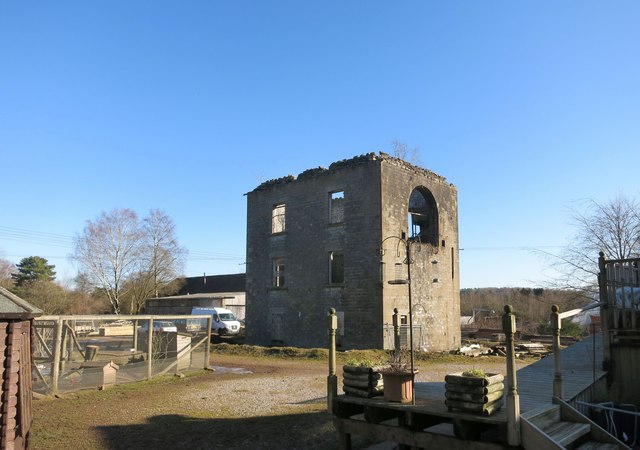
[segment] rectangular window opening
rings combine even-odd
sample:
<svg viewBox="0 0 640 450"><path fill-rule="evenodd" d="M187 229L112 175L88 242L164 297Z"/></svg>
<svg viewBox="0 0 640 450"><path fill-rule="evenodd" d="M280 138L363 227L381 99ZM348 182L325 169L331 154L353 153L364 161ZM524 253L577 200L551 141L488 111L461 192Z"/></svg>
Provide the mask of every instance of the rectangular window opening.
<svg viewBox="0 0 640 450"><path fill-rule="evenodd" d="M335 224L336 223L344 223L344 191L336 191L329 194L329 223Z"/></svg>
<svg viewBox="0 0 640 450"><path fill-rule="evenodd" d="M274 205L272 212L272 234L284 232L285 230L285 212L286 208L284 203Z"/></svg>
<svg viewBox="0 0 640 450"><path fill-rule="evenodd" d="M273 287L277 288L281 288L285 286L285 258L273 258Z"/></svg>
<svg viewBox="0 0 640 450"><path fill-rule="evenodd" d="M344 284L344 257L343 253L339 252L329 252L329 266L330 284Z"/></svg>

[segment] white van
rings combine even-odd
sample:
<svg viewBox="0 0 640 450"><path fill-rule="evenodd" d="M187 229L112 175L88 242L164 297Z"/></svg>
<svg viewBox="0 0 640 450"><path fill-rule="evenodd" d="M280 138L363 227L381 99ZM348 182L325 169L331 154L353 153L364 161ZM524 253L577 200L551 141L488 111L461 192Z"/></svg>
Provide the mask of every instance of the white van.
<svg viewBox="0 0 640 450"><path fill-rule="evenodd" d="M192 315L211 315L212 317L211 332L221 336L228 335L237 335L240 331L240 323L231 311L227 309L218 307L207 308L197 307L192 308Z"/></svg>

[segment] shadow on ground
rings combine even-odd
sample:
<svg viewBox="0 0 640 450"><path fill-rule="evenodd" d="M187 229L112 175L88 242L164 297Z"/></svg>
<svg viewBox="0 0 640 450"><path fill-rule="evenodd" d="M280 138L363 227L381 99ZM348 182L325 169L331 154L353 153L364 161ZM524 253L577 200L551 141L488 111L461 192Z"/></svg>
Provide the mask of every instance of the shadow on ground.
<svg viewBox="0 0 640 450"><path fill-rule="evenodd" d="M104 445L111 449L156 449L160 448L171 449L312 449L320 450L337 448L337 436L329 414L325 412L304 414L245 418L239 419L205 419L176 415L162 415L151 417L146 424L96 427L97 431L101 434Z"/></svg>

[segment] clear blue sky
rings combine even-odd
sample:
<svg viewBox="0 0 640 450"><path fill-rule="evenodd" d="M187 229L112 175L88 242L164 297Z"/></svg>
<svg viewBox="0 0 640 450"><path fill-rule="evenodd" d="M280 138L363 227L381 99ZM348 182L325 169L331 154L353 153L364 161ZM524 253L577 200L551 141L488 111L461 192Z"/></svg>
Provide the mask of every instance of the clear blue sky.
<svg viewBox="0 0 640 450"><path fill-rule="evenodd" d="M130 207L143 217L152 207L164 210L176 223L180 243L191 251L185 274L191 275L244 272L246 193L262 182L368 152L391 151L391 141L399 140L419 149L421 165L444 176L458 187L462 287L535 286L544 281L546 261L532 254L529 247L556 253L571 234L568 208L580 199L610 200L619 194L637 198L640 191L640 1L562 1L241 1L70 1L30 2L7 0L0 3L0 171L3 189L0 213L0 256L16 263L25 256L41 255L57 266L60 280L73 278L76 268L68 261L72 238L103 211Z"/></svg>

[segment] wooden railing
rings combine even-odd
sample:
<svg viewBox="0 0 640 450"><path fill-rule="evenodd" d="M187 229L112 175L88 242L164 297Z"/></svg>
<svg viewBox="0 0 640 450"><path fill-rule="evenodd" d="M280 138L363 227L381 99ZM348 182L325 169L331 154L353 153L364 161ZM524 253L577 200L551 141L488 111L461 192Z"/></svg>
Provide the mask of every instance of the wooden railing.
<svg viewBox="0 0 640 450"><path fill-rule="evenodd" d="M553 399L563 400L562 374L561 349L560 337L561 333L561 326L562 320L602 306L603 302L596 302L586 306L561 313L559 307L556 305L552 305L550 319L553 338L554 369L553 392Z"/></svg>
<svg viewBox="0 0 640 450"><path fill-rule="evenodd" d="M638 330L639 325L637 316L640 309L640 273L639 268L640 258L612 260L606 260L601 252L599 260L600 275L599 280L601 301L606 304L607 315L606 319L609 330Z"/></svg>

